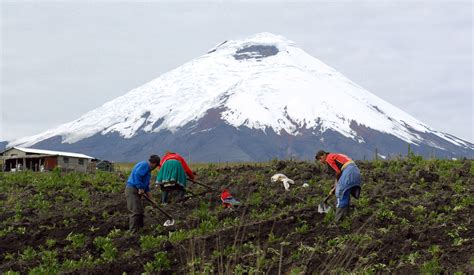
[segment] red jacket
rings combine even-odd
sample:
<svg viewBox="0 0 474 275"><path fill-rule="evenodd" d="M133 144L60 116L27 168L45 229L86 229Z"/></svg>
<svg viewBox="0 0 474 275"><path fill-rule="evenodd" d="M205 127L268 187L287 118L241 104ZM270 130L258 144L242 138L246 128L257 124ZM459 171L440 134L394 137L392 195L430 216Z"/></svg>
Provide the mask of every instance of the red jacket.
<svg viewBox="0 0 474 275"><path fill-rule="evenodd" d="M226 202L226 199L232 199L232 195L230 193L228 189L224 189L222 193L221 192L221 196L222 206L225 208L230 208L232 207L232 203L230 203Z"/></svg>
<svg viewBox="0 0 474 275"><path fill-rule="evenodd" d="M348 163L349 162L353 162L349 157L343 154L331 153L329 153L326 157L326 161L329 166L336 172L336 175L339 179L339 177L342 172L342 171L344 164Z"/></svg>
<svg viewBox="0 0 474 275"><path fill-rule="evenodd" d="M168 160L172 159L177 160L182 164L184 170L188 177L192 180L194 180L195 176L194 174L187 164L183 157L176 153L167 153L162 159L160 165L161 166Z"/></svg>
<svg viewBox="0 0 474 275"><path fill-rule="evenodd" d="M228 189L224 189L222 193L221 194L221 200L223 201L228 198L231 198L232 196L229 191Z"/></svg>

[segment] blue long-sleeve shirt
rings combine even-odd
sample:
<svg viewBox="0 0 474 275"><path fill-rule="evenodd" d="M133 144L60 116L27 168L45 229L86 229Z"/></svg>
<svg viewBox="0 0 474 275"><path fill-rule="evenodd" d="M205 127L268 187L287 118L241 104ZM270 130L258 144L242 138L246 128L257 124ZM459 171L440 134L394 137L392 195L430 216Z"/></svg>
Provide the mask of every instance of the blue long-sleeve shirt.
<svg viewBox="0 0 474 275"><path fill-rule="evenodd" d="M141 161L135 165L127 181L127 186L129 186L134 187L138 189L142 189L146 192L150 192L149 184L151 177L151 169L148 163L148 161Z"/></svg>

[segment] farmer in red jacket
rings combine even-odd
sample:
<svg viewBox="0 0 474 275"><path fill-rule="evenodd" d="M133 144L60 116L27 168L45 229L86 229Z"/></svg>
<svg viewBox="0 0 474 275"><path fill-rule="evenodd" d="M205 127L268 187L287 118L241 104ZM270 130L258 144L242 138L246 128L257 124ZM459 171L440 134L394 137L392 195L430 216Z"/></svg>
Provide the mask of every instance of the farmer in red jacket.
<svg viewBox="0 0 474 275"><path fill-rule="evenodd" d="M350 194L356 198L359 198L361 189L361 178L359 169L353 161L347 155L336 153L331 153L320 150L317 153L315 158L321 162L326 164L336 172L336 179L334 188L331 190L330 194L335 193L337 200L335 221L337 222L341 220L349 214L350 198Z"/></svg>
<svg viewBox="0 0 474 275"><path fill-rule="evenodd" d="M220 196L222 203L223 208L233 208L231 207L236 206L240 205L240 201L239 201L232 196L230 192L227 188L223 187L222 190L221 196Z"/></svg>
<svg viewBox="0 0 474 275"><path fill-rule="evenodd" d="M166 152L161 161L161 168L158 173L157 177L156 182L160 187L162 192L161 195L161 200L162 204L167 204L169 192L176 191L178 200L183 198L185 194L185 189L187 185L187 178L194 180L195 178L195 173L191 170L183 157L176 153L170 152Z"/></svg>

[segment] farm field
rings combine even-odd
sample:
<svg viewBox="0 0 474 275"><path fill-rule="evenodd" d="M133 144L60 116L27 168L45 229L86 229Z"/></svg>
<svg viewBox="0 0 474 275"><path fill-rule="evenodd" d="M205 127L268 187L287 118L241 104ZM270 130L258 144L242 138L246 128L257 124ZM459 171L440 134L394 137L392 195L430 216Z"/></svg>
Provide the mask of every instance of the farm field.
<svg viewBox="0 0 474 275"><path fill-rule="evenodd" d="M5 274L28 273L138 273L255 274L259 273L278 274L345 273L431 273L474 273L474 176L474 162L470 160L426 160L413 155L400 160L357 162L362 174L363 182L361 199L352 201L353 206L351 217L337 225L333 224L334 212L319 214L316 208L332 187L333 177L323 166L312 162L288 161L272 161L264 164L200 165L196 168L199 181L217 188L228 187L234 197L242 201L242 206L233 210L221 208L218 192L209 192L201 186L190 183L188 189L201 196L178 203L173 203L163 207L177 221L173 227L163 227L165 217L146 203L145 230L138 235L128 233L128 219L124 191L127 172L83 174L55 171L48 173L19 172L15 173L0 173L0 272ZM276 173L283 173L297 182L286 192L281 183L270 183L270 177ZM160 190L153 186L152 192L158 202ZM310 185L306 189L301 186L305 182Z"/></svg>

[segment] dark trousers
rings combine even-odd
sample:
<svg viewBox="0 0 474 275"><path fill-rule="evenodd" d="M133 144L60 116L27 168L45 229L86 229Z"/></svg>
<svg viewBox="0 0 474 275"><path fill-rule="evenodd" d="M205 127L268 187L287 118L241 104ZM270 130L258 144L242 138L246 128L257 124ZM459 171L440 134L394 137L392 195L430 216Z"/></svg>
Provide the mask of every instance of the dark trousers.
<svg viewBox="0 0 474 275"><path fill-rule="evenodd" d="M168 198L170 192L176 192L177 194L177 200L183 199L185 195L185 188L179 184L178 184L174 182L170 182L168 183L162 184L160 185L161 193L161 202L163 203L167 203L169 202Z"/></svg>
<svg viewBox="0 0 474 275"><path fill-rule="evenodd" d="M127 208L131 213L129 217L129 230L133 232L138 232L138 230L144 226L144 210L142 202L141 197L138 193L138 189L131 187L127 186L125 190L125 194L127 203Z"/></svg>
<svg viewBox="0 0 474 275"><path fill-rule="evenodd" d="M360 196L361 189L359 186L355 186L350 189L345 191L342 198L337 198L337 206L335 216L335 222L337 222L341 221L346 217L350 215L350 199L351 195L358 199Z"/></svg>

